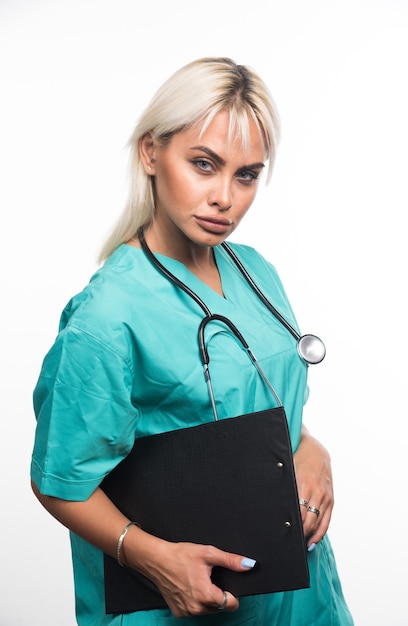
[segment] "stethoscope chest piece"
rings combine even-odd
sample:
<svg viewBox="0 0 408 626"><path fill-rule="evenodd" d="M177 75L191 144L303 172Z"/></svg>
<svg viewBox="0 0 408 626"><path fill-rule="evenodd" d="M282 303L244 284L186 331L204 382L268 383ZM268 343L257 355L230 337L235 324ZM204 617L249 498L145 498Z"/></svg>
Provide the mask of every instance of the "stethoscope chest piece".
<svg viewBox="0 0 408 626"><path fill-rule="evenodd" d="M307 334L302 336L298 339L297 347L299 355L309 364L317 364L321 362L324 358L326 354L326 349L324 344L322 340L316 336L311 334Z"/></svg>

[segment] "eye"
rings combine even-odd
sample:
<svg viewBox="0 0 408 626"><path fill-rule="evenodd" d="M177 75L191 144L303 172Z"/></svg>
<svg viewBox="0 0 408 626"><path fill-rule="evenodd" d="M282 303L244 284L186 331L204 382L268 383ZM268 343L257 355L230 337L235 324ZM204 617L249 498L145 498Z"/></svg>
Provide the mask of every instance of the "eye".
<svg viewBox="0 0 408 626"><path fill-rule="evenodd" d="M204 172L208 172L212 171L213 167L211 163L208 160L199 158L201 159L194 159L192 162L197 168Z"/></svg>
<svg viewBox="0 0 408 626"><path fill-rule="evenodd" d="M237 178L242 182L245 184L250 184L254 182L258 179L259 175L259 172L250 170L243 170L238 172L237 173Z"/></svg>

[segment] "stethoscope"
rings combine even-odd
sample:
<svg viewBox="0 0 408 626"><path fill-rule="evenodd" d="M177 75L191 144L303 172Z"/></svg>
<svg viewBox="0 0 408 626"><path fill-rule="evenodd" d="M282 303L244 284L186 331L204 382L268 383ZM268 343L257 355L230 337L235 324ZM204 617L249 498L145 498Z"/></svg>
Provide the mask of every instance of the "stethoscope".
<svg viewBox="0 0 408 626"><path fill-rule="evenodd" d="M326 353L326 349L322 340L315 335L311 334L300 335L296 330L271 303L254 281L240 260L232 249L225 241L220 244L228 254L242 274L251 288L279 322L284 326L297 342L297 348L299 356L308 364L319 364L324 358ZM206 316L200 325L199 334L199 339L203 362L205 363L204 359L208 359L208 354L205 347L203 334L206 323L212 320L217 320L227 325L234 333L248 351L250 352L247 343L237 329L229 319L224 316L212 314L210 310L197 294L181 281L164 266L151 251L146 242L144 236L143 229L139 229L137 235L143 250L154 266L173 283L190 296L202 309Z"/></svg>

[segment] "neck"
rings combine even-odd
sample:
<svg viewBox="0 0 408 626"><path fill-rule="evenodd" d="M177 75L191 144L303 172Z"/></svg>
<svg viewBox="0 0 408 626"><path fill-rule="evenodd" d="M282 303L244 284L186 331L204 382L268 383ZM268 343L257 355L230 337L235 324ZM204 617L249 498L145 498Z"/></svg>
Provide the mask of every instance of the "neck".
<svg viewBox="0 0 408 626"><path fill-rule="evenodd" d="M192 273L200 274L213 271L216 267L213 250L212 246L198 245L188 239L178 231L169 236L164 237L154 223L144 231L144 235L146 242L153 253L165 255L178 261L185 265Z"/></svg>
<svg viewBox="0 0 408 626"><path fill-rule="evenodd" d="M184 248L179 246L168 245L167 241L162 242L151 227L144 232L143 236L148 247L153 254L162 254L179 261L184 265L198 278L222 296L223 294L221 280L214 256L213 248L208 246L197 246L191 245Z"/></svg>

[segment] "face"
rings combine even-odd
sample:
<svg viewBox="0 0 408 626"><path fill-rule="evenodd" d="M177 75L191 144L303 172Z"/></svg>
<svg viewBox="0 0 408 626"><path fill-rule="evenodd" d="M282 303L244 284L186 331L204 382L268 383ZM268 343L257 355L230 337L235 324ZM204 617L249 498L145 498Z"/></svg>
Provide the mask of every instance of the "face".
<svg viewBox="0 0 408 626"><path fill-rule="evenodd" d="M174 135L168 145L161 149L150 142L149 149L145 145L145 152L149 150L149 154L143 160L153 168L148 173L154 175L156 209L154 229L162 241L170 241L177 245L215 246L230 235L236 228L252 204L258 188L260 175L264 167L265 154L261 138L254 122L250 121L249 149L244 150L239 139L228 144L229 113L225 112L218 113L204 133L200 135L200 128L194 127ZM155 160L152 164L149 159L154 155Z"/></svg>

